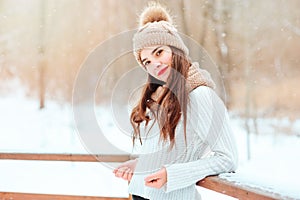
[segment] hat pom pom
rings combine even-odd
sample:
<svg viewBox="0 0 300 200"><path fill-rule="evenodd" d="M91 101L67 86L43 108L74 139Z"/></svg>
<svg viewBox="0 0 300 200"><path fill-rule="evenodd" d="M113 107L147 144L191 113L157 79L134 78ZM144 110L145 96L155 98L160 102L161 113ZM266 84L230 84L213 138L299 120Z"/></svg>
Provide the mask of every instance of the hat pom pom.
<svg viewBox="0 0 300 200"><path fill-rule="evenodd" d="M168 22L172 24L172 19L167 10L159 4L155 2L151 2L148 7L146 7L140 16L140 21L139 23L140 27L141 27L150 22L155 22L164 21Z"/></svg>

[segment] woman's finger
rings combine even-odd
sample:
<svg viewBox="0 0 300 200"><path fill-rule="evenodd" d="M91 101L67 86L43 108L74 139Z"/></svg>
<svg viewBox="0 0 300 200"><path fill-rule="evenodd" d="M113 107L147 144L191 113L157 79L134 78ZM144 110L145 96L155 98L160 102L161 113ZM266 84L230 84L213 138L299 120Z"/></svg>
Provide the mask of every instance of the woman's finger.
<svg viewBox="0 0 300 200"><path fill-rule="evenodd" d="M121 168L125 166L122 165L120 165L116 167L113 171L113 173L117 173L117 171Z"/></svg>
<svg viewBox="0 0 300 200"><path fill-rule="evenodd" d="M133 175L133 174L132 170L128 175L128 181L130 181Z"/></svg>
<svg viewBox="0 0 300 200"><path fill-rule="evenodd" d="M120 168L119 168L115 174L116 177L122 178L124 174L124 173L127 169L127 167L122 167Z"/></svg>
<svg viewBox="0 0 300 200"><path fill-rule="evenodd" d="M113 171L114 175L118 170L119 168L115 168Z"/></svg>
<svg viewBox="0 0 300 200"><path fill-rule="evenodd" d="M157 173L153 173L155 174L151 174L146 177L145 176L145 180L144 178L145 182L153 182L153 180L155 180L159 178L160 178Z"/></svg>
<svg viewBox="0 0 300 200"><path fill-rule="evenodd" d="M124 173L122 178L126 180L128 180L128 176L131 172L131 170L129 167Z"/></svg>

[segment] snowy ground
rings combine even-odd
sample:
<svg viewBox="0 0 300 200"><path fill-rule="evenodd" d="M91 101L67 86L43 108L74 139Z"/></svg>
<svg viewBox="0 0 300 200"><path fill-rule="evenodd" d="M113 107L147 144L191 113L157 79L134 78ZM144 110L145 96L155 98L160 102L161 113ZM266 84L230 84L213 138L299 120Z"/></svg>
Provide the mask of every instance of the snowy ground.
<svg viewBox="0 0 300 200"><path fill-rule="evenodd" d="M299 182L300 177L297 172L300 167L300 137L295 136L300 133L300 120L291 122L287 119L258 119L259 135L251 134L251 160L247 161L246 135L244 127L244 120L232 115L232 124L236 137L239 149L240 163L237 173L228 178L225 174L223 177L228 179L262 188L295 198L300 199ZM81 141L76 131L73 119L72 106L60 105L48 101L45 110L38 110L38 101L24 97L23 92L0 97L1 122L0 131L0 152L9 152L78 153L88 153ZM114 178L109 168L98 163L79 163L36 161L18 161L0 160L0 191L30 192L83 195L108 196L127 196L127 182ZM131 149L131 139L118 131L110 114L104 107L96 107L96 114L104 131L108 133L107 139L117 145L122 145L121 149L130 153ZM287 126L296 134L287 137L278 131L278 125ZM224 199L208 192L204 192L206 199ZM203 192L200 187L199 192ZM110 189L112 184L114 188Z"/></svg>

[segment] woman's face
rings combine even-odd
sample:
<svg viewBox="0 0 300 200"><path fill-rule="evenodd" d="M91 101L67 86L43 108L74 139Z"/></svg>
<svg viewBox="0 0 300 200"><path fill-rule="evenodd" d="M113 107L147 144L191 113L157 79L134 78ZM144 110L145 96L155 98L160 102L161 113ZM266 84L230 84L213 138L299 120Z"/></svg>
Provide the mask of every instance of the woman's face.
<svg viewBox="0 0 300 200"><path fill-rule="evenodd" d="M151 46L143 49L140 54L142 63L148 73L157 79L166 82L171 70L172 56L172 52L170 46L156 45L155 46Z"/></svg>

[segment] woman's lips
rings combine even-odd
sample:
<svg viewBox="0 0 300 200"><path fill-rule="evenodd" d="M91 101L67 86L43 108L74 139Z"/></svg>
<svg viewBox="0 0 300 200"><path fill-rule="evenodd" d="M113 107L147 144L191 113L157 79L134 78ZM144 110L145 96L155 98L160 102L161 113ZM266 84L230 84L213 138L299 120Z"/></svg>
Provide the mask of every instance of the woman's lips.
<svg viewBox="0 0 300 200"><path fill-rule="evenodd" d="M159 71L157 75L160 76L161 75L167 70L168 66L166 66L166 67Z"/></svg>

